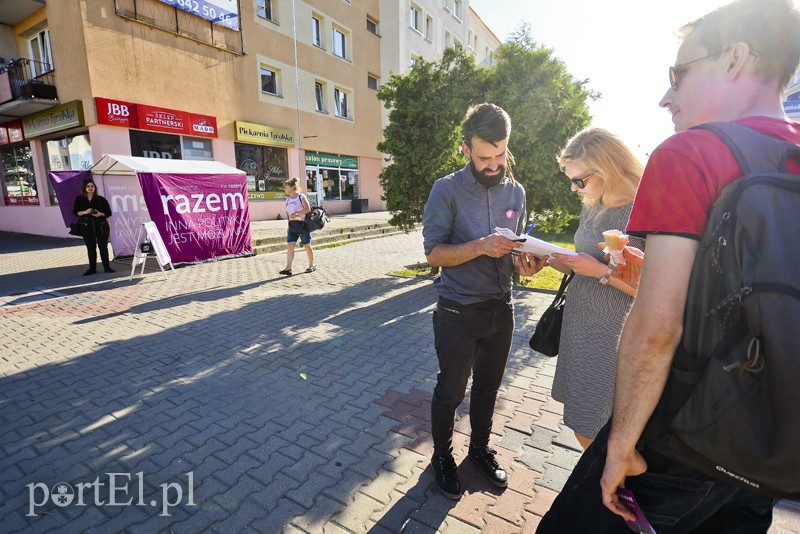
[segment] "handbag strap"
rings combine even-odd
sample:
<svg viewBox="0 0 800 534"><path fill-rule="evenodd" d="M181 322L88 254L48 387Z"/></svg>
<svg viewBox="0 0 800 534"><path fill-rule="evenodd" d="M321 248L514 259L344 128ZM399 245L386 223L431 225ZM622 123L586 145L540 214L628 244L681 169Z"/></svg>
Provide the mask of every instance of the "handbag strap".
<svg viewBox="0 0 800 534"><path fill-rule="evenodd" d="M569 275L565 274L562 279L560 287L553 301L554 306L563 296L565 292L568 285L574 276L575 274L574 272Z"/></svg>

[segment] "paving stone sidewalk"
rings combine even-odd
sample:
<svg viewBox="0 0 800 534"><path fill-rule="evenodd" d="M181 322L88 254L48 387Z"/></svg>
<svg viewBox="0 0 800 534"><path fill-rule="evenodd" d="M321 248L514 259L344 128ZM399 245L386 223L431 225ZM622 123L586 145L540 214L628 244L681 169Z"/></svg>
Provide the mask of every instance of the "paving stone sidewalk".
<svg viewBox="0 0 800 534"><path fill-rule="evenodd" d="M429 281L394 277L388 271L424 260L419 231L317 251L317 272L281 278L285 255L276 253L178 268L165 282L157 269L128 281L130 266L115 261L116 273L83 277L85 250L79 241L0 234L0 426L0 532L284 532L288 533L407 532L533 532L578 458L579 445L561 420L561 406L549 397L555 361L529 351L526 338L551 295L517 290L517 332L497 408L493 441L510 473L510 485L503 492L485 482L467 458L468 406L461 407L454 444L466 495L457 503L443 497L433 488L430 467L429 403L437 368L432 343L431 314L436 295ZM800 532L797 511L785 506L778 511L771 533Z"/></svg>

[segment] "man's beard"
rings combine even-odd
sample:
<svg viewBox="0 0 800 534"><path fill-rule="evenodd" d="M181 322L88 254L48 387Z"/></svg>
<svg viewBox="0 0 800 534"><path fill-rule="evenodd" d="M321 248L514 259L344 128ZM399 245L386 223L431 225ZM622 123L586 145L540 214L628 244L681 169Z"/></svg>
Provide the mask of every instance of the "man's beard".
<svg viewBox="0 0 800 534"><path fill-rule="evenodd" d="M501 183L505 176L505 166L499 165L495 175L488 175L483 172L485 171L478 171L472 161L470 161L470 168L473 175L479 183L487 189L492 187Z"/></svg>

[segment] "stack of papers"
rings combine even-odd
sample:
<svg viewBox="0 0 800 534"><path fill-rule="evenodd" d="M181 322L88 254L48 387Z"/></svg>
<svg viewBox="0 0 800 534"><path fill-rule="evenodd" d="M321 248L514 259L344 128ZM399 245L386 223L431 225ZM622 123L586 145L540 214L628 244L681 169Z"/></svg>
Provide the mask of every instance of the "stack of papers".
<svg viewBox="0 0 800 534"><path fill-rule="evenodd" d="M554 244L536 238L528 235L516 235L513 231L506 228L495 227L495 232L513 241L522 242L522 247L515 250L531 253L539 257L551 256L555 253L564 254L576 257L577 253Z"/></svg>

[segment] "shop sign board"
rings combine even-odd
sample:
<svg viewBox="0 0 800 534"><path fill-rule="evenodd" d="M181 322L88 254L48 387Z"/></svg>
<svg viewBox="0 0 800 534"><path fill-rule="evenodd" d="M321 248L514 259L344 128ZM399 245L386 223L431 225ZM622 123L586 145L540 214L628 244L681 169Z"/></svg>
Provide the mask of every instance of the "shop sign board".
<svg viewBox="0 0 800 534"><path fill-rule="evenodd" d="M789 101L787 102L783 102L784 113L791 114L800 113L800 101Z"/></svg>
<svg viewBox="0 0 800 534"><path fill-rule="evenodd" d="M18 119L4 124L0 128L0 145L2 145L19 142L24 140L24 136L22 128L22 121Z"/></svg>
<svg viewBox="0 0 800 534"><path fill-rule="evenodd" d="M158 107L96 97L95 101L99 123L108 125L202 137L216 138L218 134L215 117Z"/></svg>
<svg viewBox="0 0 800 534"><path fill-rule="evenodd" d="M207 20L233 30L239 30L239 24L238 15L239 11L238 4L238 0L159 0L162 2Z"/></svg>
<svg viewBox="0 0 800 534"><path fill-rule="evenodd" d="M294 147L293 131L288 129L273 127L256 124L240 121L235 121L235 139L238 141L264 145Z"/></svg>
<svg viewBox="0 0 800 534"><path fill-rule="evenodd" d="M22 120L23 130L25 138L30 138L75 127L84 126L84 116L81 100L74 100L74 101L41 111L25 117Z"/></svg>
<svg viewBox="0 0 800 534"><path fill-rule="evenodd" d="M347 169L358 169L358 162L357 157L336 155L313 152L306 152L305 159L306 165L317 165L327 167L335 167Z"/></svg>

